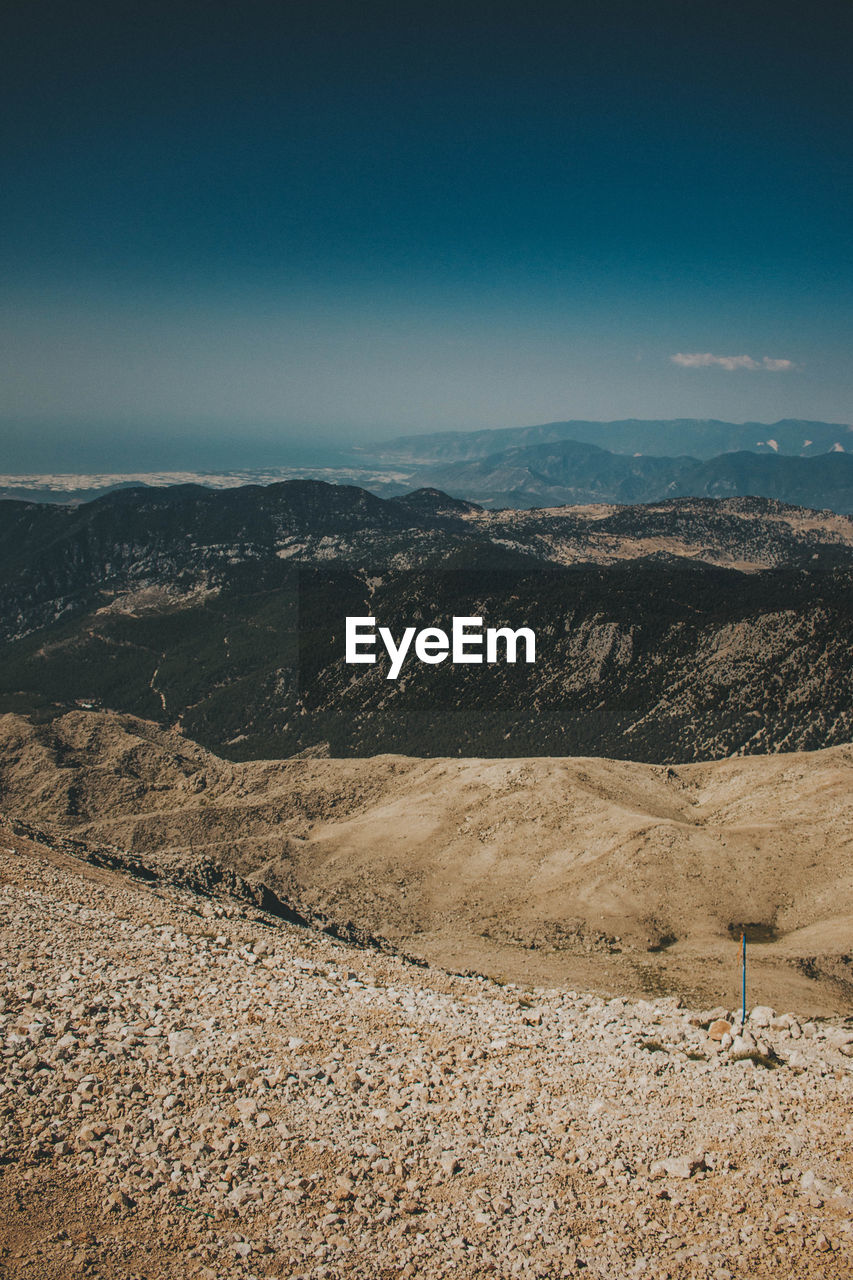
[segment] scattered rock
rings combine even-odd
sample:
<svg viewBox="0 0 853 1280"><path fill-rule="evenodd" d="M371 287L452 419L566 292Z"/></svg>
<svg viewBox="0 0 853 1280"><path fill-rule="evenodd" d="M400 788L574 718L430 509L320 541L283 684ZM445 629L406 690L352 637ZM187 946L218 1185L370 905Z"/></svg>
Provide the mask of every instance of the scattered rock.
<svg viewBox="0 0 853 1280"><path fill-rule="evenodd" d="M731 1023L723 1019L719 1019L712 1022L708 1028L708 1035L710 1039L717 1042L722 1041L724 1036L730 1036L732 1028Z"/></svg>
<svg viewBox="0 0 853 1280"><path fill-rule="evenodd" d="M170 1055L174 1058L184 1058L195 1050L198 1042L194 1034L186 1029L169 1033L167 1037Z"/></svg>
<svg viewBox="0 0 853 1280"><path fill-rule="evenodd" d="M288 1275L306 1280L363 1280L376 1274L433 1279L482 1271L503 1280L570 1273L627 1277L771 1275L800 1280L842 1280L853 1241L851 1186L849 1030L840 1020L822 1021L797 1039L793 1014L741 1028L722 1008L693 1013L672 999L610 1000L574 991L528 991L425 967L265 915L245 902L214 901L185 886L160 884L156 895L125 875L97 870L47 846L0 856L0 925L6 925L0 972L0 1186L60 1198L69 1187L77 1204L89 1199L94 1224L105 1209L110 1229L46 1242L41 1228L22 1233L20 1275L94 1275L107 1280L165 1280L177 1271L206 1280ZM779 1071L756 1071L733 1063L738 1050L779 1055ZM110 1252L116 1239L145 1251L145 1269Z"/></svg>
<svg viewBox="0 0 853 1280"><path fill-rule="evenodd" d="M666 1158L652 1163L649 1170L649 1177L658 1178L665 1176L672 1178L687 1179L704 1167L704 1152L691 1156L679 1156Z"/></svg>

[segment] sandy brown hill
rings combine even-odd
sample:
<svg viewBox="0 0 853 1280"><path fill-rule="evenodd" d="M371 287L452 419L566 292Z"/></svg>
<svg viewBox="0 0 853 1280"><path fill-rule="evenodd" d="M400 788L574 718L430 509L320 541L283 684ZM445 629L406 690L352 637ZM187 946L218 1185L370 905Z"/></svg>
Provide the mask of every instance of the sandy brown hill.
<svg viewBox="0 0 853 1280"><path fill-rule="evenodd" d="M853 1008L853 747L668 768L601 759L425 760L389 756L346 760L314 759L230 764L176 735L131 717L78 711L39 727L13 715L0 718L0 808L10 814L143 854L166 850L187 859L207 855L269 885L296 907L356 924L440 963L518 979L622 991L676 990L708 1003L736 1003L738 975L733 928L746 922L773 940L750 948L754 1000L820 1012Z"/></svg>

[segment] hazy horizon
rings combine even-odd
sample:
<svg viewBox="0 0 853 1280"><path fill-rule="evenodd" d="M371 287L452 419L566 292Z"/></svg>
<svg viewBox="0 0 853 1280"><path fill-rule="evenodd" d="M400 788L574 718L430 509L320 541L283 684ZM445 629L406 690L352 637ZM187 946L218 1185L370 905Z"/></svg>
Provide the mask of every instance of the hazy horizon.
<svg viewBox="0 0 853 1280"><path fill-rule="evenodd" d="M849 211L853 189L852 9L838 0L822 0L810 10L752 2L701 9L657 0L641 8L626 0L566 4L461 3L276 6L251 0L239 9L179 0L167 9L84 3L66 11L37 0L8 17L2 77L4 198L0 225L0 472L291 465L319 448L326 455L399 434L581 419L851 420L853 401Z"/></svg>
<svg viewBox="0 0 853 1280"><path fill-rule="evenodd" d="M65 439L62 432L56 432L50 452L52 466L30 466L15 460L41 456L42 444L36 454L26 432L7 431L0 477L139 475L186 472L194 475L268 471L378 470L395 470L396 463L382 457L382 448L397 436L429 436L431 432L390 432L350 445L329 437L279 439L272 435L252 437L249 442L224 434L209 434L202 447L179 434L119 435L108 424L95 431L90 424L84 438ZM753 426L772 439L772 429L786 420L730 422L722 419L691 419L697 426L718 421L727 426ZM691 444L690 434L684 434L682 447L647 450L663 456L706 451ZM639 423L681 422L685 419L630 419L586 419L604 428L623 421L635 421ZM460 429L463 434L484 430L500 431L552 425L548 423L518 423L504 427ZM853 423L828 423L813 419L802 419L804 426L837 426L840 432L853 430ZM498 435L495 441L495 452L507 447ZM613 442L602 437L601 447L613 450ZM565 423L572 419L553 419L552 423Z"/></svg>

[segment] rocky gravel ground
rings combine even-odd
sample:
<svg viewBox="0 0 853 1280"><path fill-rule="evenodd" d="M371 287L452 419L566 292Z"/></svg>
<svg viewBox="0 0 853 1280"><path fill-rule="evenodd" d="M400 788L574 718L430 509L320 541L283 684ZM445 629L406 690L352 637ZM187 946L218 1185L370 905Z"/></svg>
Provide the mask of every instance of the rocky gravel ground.
<svg viewBox="0 0 853 1280"><path fill-rule="evenodd" d="M277 919L252 905L100 867L0 829L0 1045L0 1277L257 1278L587 1276L614 1278L851 1277L853 1266L853 1022L804 1020L754 1008L742 1036L733 1010L688 1011L675 1000L624 1001L559 990L533 990L451 975Z"/></svg>

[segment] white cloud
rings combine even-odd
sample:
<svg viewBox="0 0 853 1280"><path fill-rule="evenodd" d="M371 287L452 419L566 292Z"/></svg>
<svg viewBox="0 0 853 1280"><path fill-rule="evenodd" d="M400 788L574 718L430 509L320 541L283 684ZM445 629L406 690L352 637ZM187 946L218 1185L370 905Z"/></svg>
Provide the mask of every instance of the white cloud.
<svg viewBox="0 0 853 1280"><path fill-rule="evenodd" d="M672 362L682 367L693 368L720 366L730 371L741 368L754 369L759 367L755 361L748 355L732 356L717 356L710 353L677 353L670 357Z"/></svg>
<svg viewBox="0 0 853 1280"><path fill-rule="evenodd" d="M792 370L795 366L791 360L785 359L776 359L764 356L761 363L763 368L772 372Z"/></svg>
<svg viewBox="0 0 853 1280"><path fill-rule="evenodd" d="M728 371L740 370L780 372L789 371L795 368L794 362L788 359L771 358L766 356L759 361L748 355L721 356L710 353L676 353L670 357L671 361L681 367L690 368L720 367Z"/></svg>

